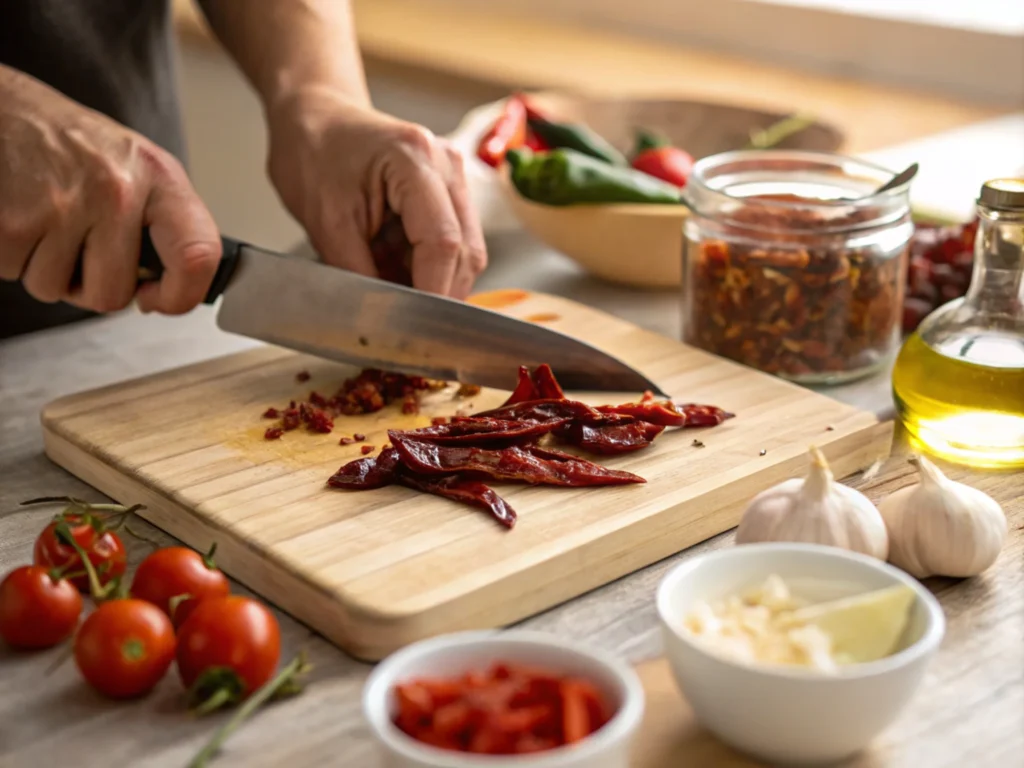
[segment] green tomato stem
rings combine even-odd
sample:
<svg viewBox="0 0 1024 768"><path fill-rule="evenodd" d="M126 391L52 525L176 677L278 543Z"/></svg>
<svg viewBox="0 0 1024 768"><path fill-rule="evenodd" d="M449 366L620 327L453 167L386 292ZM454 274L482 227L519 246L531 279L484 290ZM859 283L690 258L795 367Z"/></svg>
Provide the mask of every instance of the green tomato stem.
<svg viewBox="0 0 1024 768"><path fill-rule="evenodd" d="M227 738L254 712L280 689L308 669L304 654L300 654L281 670L277 676L258 690L242 704L232 718L213 734L210 740L189 764L188 768L205 768Z"/></svg>

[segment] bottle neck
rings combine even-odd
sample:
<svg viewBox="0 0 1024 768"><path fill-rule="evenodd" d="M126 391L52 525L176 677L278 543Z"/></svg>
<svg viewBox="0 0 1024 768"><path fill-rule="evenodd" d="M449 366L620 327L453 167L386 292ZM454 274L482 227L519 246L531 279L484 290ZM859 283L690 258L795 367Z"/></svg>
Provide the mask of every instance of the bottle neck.
<svg viewBox="0 0 1024 768"><path fill-rule="evenodd" d="M1010 212L982 209L975 245L974 262L971 282L963 304L980 311L1010 318L1024 318L1024 212Z"/></svg>

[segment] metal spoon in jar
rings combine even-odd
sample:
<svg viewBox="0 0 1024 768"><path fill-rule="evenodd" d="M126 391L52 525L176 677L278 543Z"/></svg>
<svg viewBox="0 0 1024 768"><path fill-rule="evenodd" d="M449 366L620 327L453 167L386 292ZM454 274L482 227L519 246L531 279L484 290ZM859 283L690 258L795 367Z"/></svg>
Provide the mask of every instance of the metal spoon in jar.
<svg viewBox="0 0 1024 768"><path fill-rule="evenodd" d="M915 177L919 169L918 163L915 162L899 173L894 176L887 182L872 192L864 196L866 198L873 197L879 194L904 185Z"/></svg>

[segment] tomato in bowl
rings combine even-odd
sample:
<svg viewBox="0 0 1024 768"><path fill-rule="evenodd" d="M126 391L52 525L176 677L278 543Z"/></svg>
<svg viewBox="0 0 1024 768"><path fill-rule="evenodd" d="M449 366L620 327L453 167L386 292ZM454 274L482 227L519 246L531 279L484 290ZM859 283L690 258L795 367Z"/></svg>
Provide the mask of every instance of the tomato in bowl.
<svg viewBox="0 0 1024 768"><path fill-rule="evenodd" d="M525 768L628 768L632 741L643 715L644 695L639 680L629 665L613 656L541 633L510 631L452 633L416 643L393 654L379 664L364 686L363 712L387 764L396 768L484 768L488 766L521 766Z"/></svg>

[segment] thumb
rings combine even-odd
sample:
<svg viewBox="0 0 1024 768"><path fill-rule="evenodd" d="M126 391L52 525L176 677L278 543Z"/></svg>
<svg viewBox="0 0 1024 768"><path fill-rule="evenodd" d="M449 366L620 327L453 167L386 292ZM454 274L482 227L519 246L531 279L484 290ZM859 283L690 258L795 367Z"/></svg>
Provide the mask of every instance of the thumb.
<svg viewBox="0 0 1024 768"><path fill-rule="evenodd" d="M171 315L187 313L203 300L216 272L221 256L221 245L219 231L208 209L196 193L182 170L172 169L155 177L144 211L144 224L148 225L151 239L164 267L160 281L142 286L136 295L139 307L143 312L155 311Z"/></svg>

